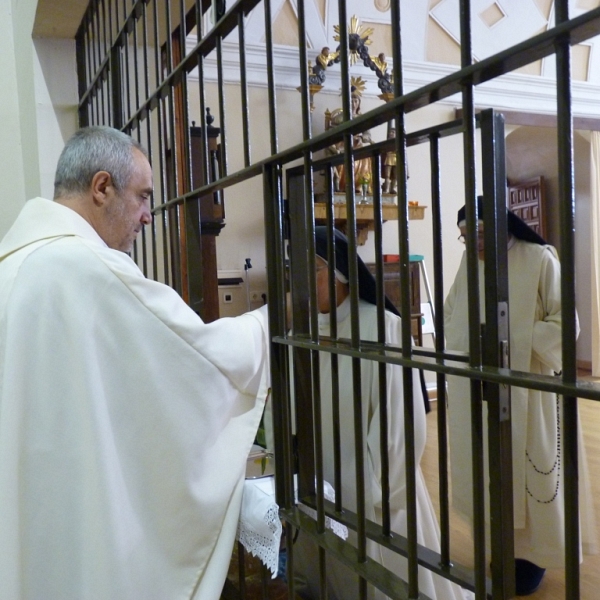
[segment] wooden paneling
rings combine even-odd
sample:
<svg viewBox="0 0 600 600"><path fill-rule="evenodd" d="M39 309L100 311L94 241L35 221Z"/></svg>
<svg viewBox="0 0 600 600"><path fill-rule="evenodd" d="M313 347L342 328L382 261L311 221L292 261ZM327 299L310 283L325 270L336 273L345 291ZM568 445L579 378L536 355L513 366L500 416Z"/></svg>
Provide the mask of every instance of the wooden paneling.
<svg viewBox="0 0 600 600"><path fill-rule="evenodd" d="M411 315L411 330L414 340L417 345L422 345L422 319L420 293L420 274L418 262L410 262L410 293ZM401 312L400 277L399 263L384 263L384 290L386 295L395 307ZM376 264L368 262L367 266L373 275L375 275Z"/></svg>

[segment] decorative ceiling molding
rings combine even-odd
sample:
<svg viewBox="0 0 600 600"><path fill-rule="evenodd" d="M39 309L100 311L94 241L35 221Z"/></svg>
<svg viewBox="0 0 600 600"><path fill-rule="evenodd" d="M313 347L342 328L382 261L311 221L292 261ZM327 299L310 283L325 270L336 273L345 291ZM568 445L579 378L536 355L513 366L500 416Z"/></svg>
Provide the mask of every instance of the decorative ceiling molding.
<svg viewBox="0 0 600 600"><path fill-rule="evenodd" d="M538 33L547 26L547 21L538 9L534 0L503 0L499 2L490 2L490 0L473 0L472 5L471 21L472 29L472 45L474 58L479 61L527 39ZM460 45L460 11L459 0L443 0L430 11L430 16ZM503 13L503 17L490 27L485 18L485 11L494 5L497 7L499 12Z"/></svg>
<svg viewBox="0 0 600 600"><path fill-rule="evenodd" d="M478 106L491 106L495 108L551 114L556 114L556 81L550 78L514 73L505 75L477 86L475 90L475 101ZM276 86L281 89L294 90L300 85L298 48L277 45L274 49L274 74ZM404 86L407 93L456 72L456 66L404 60ZM581 117L600 117L600 85L574 81L572 85L573 114ZM247 69L247 81L250 86L267 87L267 80L264 44L247 44L245 50ZM223 42L223 66L224 82L230 84L240 84L238 44ZM341 86L340 67L330 67L327 72L327 82L320 95L339 96ZM365 96L375 97L379 94L376 75L367 68L357 66L352 69L352 73L361 76L366 82ZM217 82L216 58L205 59L205 82ZM440 101L441 104L459 106L462 99L457 95ZM197 73L195 69L190 75L190 79L197 81ZM187 49L189 53L194 47L194 42L190 40Z"/></svg>
<svg viewBox="0 0 600 600"><path fill-rule="evenodd" d="M600 84L600 35L588 40L582 44L590 47L588 64L587 81L591 83ZM553 56L542 59L542 66L541 75L545 77L556 78L556 62ZM589 11L589 9L583 9L577 8L577 0L569 0L569 15L571 19ZM551 10L549 20L549 27L554 27L555 23L555 8L553 3Z"/></svg>

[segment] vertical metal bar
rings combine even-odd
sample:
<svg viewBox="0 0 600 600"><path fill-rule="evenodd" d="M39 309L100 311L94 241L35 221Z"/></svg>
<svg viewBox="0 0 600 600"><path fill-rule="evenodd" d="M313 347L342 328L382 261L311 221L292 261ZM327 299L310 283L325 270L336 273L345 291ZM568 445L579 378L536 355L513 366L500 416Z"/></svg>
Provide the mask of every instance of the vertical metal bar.
<svg viewBox="0 0 600 600"><path fill-rule="evenodd" d="M204 292L204 281L201 227L200 198L188 199L184 202L185 210L187 269L188 301L191 308L201 315L205 309ZM183 132L183 154L182 161L185 161L186 169L185 191L189 191L193 188L192 177L192 165L190 136L188 92L187 85L187 75L184 74L181 84L182 88L183 104L182 124Z"/></svg>
<svg viewBox="0 0 600 600"><path fill-rule="evenodd" d="M339 358L337 353L330 354L331 368L332 404L332 434L334 461L334 473L335 507L337 512L343 512L343 492L341 466L340 394L339 373ZM334 232L334 187L332 169L330 165L326 171L326 207L327 239L327 261L331 267L328 272L329 278L328 284L330 300L336 298L335 270L336 266ZM337 325L337 309L336 302L332 301L330 305L330 337L335 340L338 336Z"/></svg>
<svg viewBox="0 0 600 600"><path fill-rule="evenodd" d="M113 45L114 36L113 19L112 6L113 0L108 0L108 16L109 38L109 43L108 51L109 53Z"/></svg>
<svg viewBox="0 0 600 600"><path fill-rule="evenodd" d="M269 576L268 574L268 570L265 564L261 562L261 586L262 600L268 600L268 580Z"/></svg>
<svg viewBox="0 0 600 600"><path fill-rule="evenodd" d="M93 90L92 98L93 106L93 121L96 125L99 121L99 107L98 92L98 88L95 86Z"/></svg>
<svg viewBox="0 0 600 600"><path fill-rule="evenodd" d="M484 233L485 275L485 311L484 364L494 367L508 368L508 347L509 339L506 186L504 142L504 120L491 109L481 112L482 163L484 204L482 217L485 223ZM485 383L484 387L488 410L489 485L491 500L490 505L492 580L493 598L505 599L512 598L515 592L515 580L512 449L512 428L510 414L510 391L507 385Z"/></svg>
<svg viewBox="0 0 600 600"><path fill-rule="evenodd" d="M165 125L163 112L165 111L165 100L161 99L157 108L158 120L158 130L160 154L160 168L161 196L164 202L168 197L167 165L166 156L167 147L163 136L165 129ZM162 237L163 245L163 266L165 283L169 286L171 279L171 275L169 267L170 261L169 251L170 247L168 242L169 238L169 233L168 210L163 208L161 212Z"/></svg>
<svg viewBox="0 0 600 600"><path fill-rule="evenodd" d="M157 107L158 126L157 124L159 150L161 195L163 202L168 196L166 169L167 171L166 156L166 145L163 136L165 129L165 123L163 120L163 114L165 102L164 98L160 98ZM158 86L161 80L162 66L162 59L159 35L160 34L158 6L158 0L154 0L153 6L155 62L156 84ZM161 209L161 219L164 280L168 286L170 282L168 230L168 213L166 209Z"/></svg>
<svg viewBox="0 0 600 600"><path fill-rule="evenodd" d="M294 567L293 544L293 528L287 521L284 526L286 539L286 574L288 585L288 598L296 598L294 580Z"/></svg>
<svg viewBox="0 0 600 600"><path fill-rule="evenodd" d="M202 125L201 132L202 157L203 161L202 168L203 172L206 173L209 181L211 172L210 166L207 129L208 124L206 120L206 100L204 74L204 56L200 51L198 54L198 76L199 90L200 112ZM201 0L197 0L196 5L196 16L197 42L200 42L202 38L202 23L203 19L202 8L202 4Z"/></svg>
<svg viewBox="0 0 600 600"><path fill-rule="evenodd" d="M307 243L305 247L309 248L308 257L310 307L310 322L311 340L317 344L319 339L318 306L316 284L316 260L314 250L314 185L312 163L312 152L306 152L304 156L304 196L306 220L306 231ZM320 370L320 357L318 351L311 351L312 366L313 408L313 423L315 450L315 467L317 518L317 532L321 534L325 531L324 496L323 445ZM301 67L302 125L303 137L305 141L311 138L308 91L308 82L306 69ZM297 5L298 11L298 25L300 57L300 64L306 64L306 37L304 0L299 0ZM327 586L325 553L323 547L318 546L320 588L322 596L326 592Z"/></svg>
<svg viewBox="0 0 600 600"><path fill-rule="evenodd" d="M116 44L111 50L110 66L111 84L112 124L113 128L121 129L123 125L122 88L121 53L121 48Z"/></svg>
<svg viewBox="0 0 600 600"><path fill-rule="evenodd" d="M221 167L221 174L224 178L228 173L227 154L226 115L225 102L223 69L222 46L222 38L219 34L216 41L217 63L218 94L219 100L219 108L221 135L221 142L220 146L221 154L221 159L220 163Z"/></svg>
<svg viewBox="0 0 600 600"><path fill-rule="evenodd" d="M481 363L480 311L479 300L479 273L477 243L477 215L476 194L474 97L472 84L464 83L462 92L463 112L463 136L466 216L468 233L466 241L469 308L469 341L470 365L479 367ZM485 598L485 499L484 490L482 400L481 382L477 380L471 380L471 415L473 487L473 511L475 585L477 598ZM461 62L462 69L472 64L471 36L471 6L469 0L460 0Z"/></svg>
<svg viewBox="0 0 600 600"><path fill-rule="evenodd" d="M301 175L291 177L288 182L289 218L290 229L289 244L290 272L290 281L292 304L293 335L310 335L309 286L309 272L305 225L306 221L304 194L305 179ZM296 421L296 436L298 448L298 498L315 494L315 471L312 390L312 377L310 351L293 347L292 354L294 387L293 392Z"/></svg>
<svg viewBox="0 0 600 600"><path fill-rule="evenodd" d="M430 166L433 240L434 288L435 320L435 346L436 352L442 353L445 347L444 324L444 313L443 308L444 302L443 261L441 198L439 134L432 134L430 138ZM441 543L440 549L442 564L446 566L450 565L450 538L448 454L447 414L446 391L446 379L444 374L436 374L437 391L438 466Z"/></svg>
<svg viewBox="0 0 600 600"><path fill-rule="evenodd" d="M107 56L108 50L108 44L106 24L107 16L106 18L105 0L101 0L102 25L103 37L103 59Z"/></svg>
<svg viewBox="0 0 600 600"><path fill-rule="evenodd" d="M180 26L179 36L180 54L180 60L184 59L186 55L186 40L187 36L186 23L186 15L185 0L179 0Z"/></svg>
<svg viewBox="0 0 600 600"><path fill-rule="evenodd" d="M170 0L165 0L166 33L166 40L165 38L167 55L166 60L166 64L165 68L167 73L169 74L173 72L173 59L172 36L172 31L171 12L170 8L171 4Z"/></svg>
<svg viewBox="0 0 600 600"><path fill-rule="evenodd" d="M266 241L266 254L269 307L269 329L271 336L284 336L290 325L287 321L287 308L285 282L285 271L283 243L283 209L279 177L276 169L270 168L263 171L264 210ZM271 403L273 415L274 451L278 459L275 464L276 474L276 500L281 508L290 508L293 503L293 465L291 445L289 382L289 351L284 345L269 342L271 361Z"/></svg>
<svg viewBox="0 0 600 600"><path fill-rule="evenodd" d="M94 73L93 42L92 33L92 19L91 10L87 13L86 34L86 44L88 67L88 77L87 86L91 83Z"/></svg>
<svg viewBox="0 0 600 600"><path fill-rule="evenodd" d="M311 128L309 90L307 63L307 50L305 0L297 0L298 24L299 46L300 75L302 131L304 141L309 140L311 136Z"/></svg>
<svg viewBox="0 0 600 600"><path fill-rule="evenodd" d="M99 58L97 55L97 49L95 29L95 23L96 13L94 9L96 4L96 0L92 0L90 12L90 32L91 30L90 39L92 66L91 75L93 80L94 75L96 74L99 62Z"/></svg>
<svg viewBox="0 0 600 600"><path fill-rule="evenodd" d="M357 555L359 563L367 560L366 538L365 466L364 443L364 428L362 412L362 399L361 364L360 359L352 357L352 364L355 458L357 533ZM344 134L344 167L349 184L346 185L346 206L347 210L346 231L348 239L348 258L350 293L351 346L356 349L360 344L360 330L358 310L359 299L356 230L355 194L353 177L354 169L353 138L352 134ZM338 4L339 11L342 94L343 113L345 121L351 118L348 37L347 25L348 19L346 0L340 0ZM359 577L359 598L367 598L367 582L363 577Z"/></svg>
<svg viewBox="0 0 600 600"><path fill-rule="evenodd" d="M130 25L128 20L123 37L123 45L124 55L123 57L125 69L124 84L124 96L125 94L124 103L124 122L130 119L132 113L131 106L131 91L130 68L130 64L129 47L130 43L129 36L129 31Z"/></svg>
<svg viewBox="0 0 600 600"><path fill-rule="evenodd" d="M86 90L86 60L85 31L84 27L81 26L76 37L76 57L78 84L78 89L79 97L82 98ZM78 108L78 118L80 127L84 127L89 125L89 121L87 107L87 102Z"/></svg>
<svg viewBox="0 0 600 600"><path fill-rule="evenodd" d="M561 272L562 339L562 378L565 383L574 383L577 378L576 353L577 324L575 279L572 275L575 271L574 224L575 210L573 156L573 126L571 94L571 50L569 37L556 40L558 160L559 192L560 242L562 267ZM563 425L561 431L563 451L563 462L565 505L565 536L566 598L577 600L580 596L580 576L579 488L578 450L577 445L579 420L576 397L563 397ZM555 4L557 25L569 19L569 0L558 0Z"/></svg>
<svg viewBox="0 0 600 600"><path fill-rule="evenodd" d="M144 1L142 5L142 40L144 51L143 55L144 79L144 96L146 100L150 97L149 75L150 77L148 54L149 45L148 30L148 16L147 5ZM158 280L157 234L156 227L156 219L152 218L150 240L152 256L152 269L153 279ZM154 169L154 158L152 128L152 109L149 109L146 119L146 131L149 160ZM152 213L156 204L155 194L152 194L150 201Z"/></svg>
<svg viewBox="0 0 600 600"><path fill-rule="evenodd" d="M396 135L395 139L397 158L398 224L400 263L401 309L402 321L402 352L404 357L408 358L412 356L411 308L410 295L410 259L408 239L408 212L406 160L406 139L404 109L401 107L396 114ZM407 506L408 576L409 595L416 597L418 592L417 534L416 471L414 415L413 369L403 368L403 386L405 441ZM394 95L398 97L403 95L401 20L400 0L392 0L391 5L391 20L400 25L392 28L392 38L394 81Z"/></svg>
<svg viewBox="0 0 600 600"><path fill-rule="evenodd" d="M154 33L154 44L155 66L155 76L156 80L155 85L157 88L162 81L162 57L160 41L160 25L158 9L158 0L153 0L153 11Z"/></svg>
<svg viewBox="0 0 600 600"><path fill-rule="evenodd" d="M319 338L318 311L318 305L316 285L316 260L314 248L315 231L314 226L314 184L312 166L312 155L309 151L304 154L304 199L306 220L305 221L305 239L306 243L304 247L308 249L307 264L309 276L308 278L310 331L311 342L318 343ZM313 400L313 431L315 450L315 469L317 504L317 532L322 533L325 528L324 519L323 488L323 447L321 397L320 370L319 351L311 351Z"/></svg>
<svg viewBox="0 0 600 600"><path fill-rule="evenodd" d="M378 343L382 345L386 343L384 274L382 249L383 245L383 225L381 183L381 154L377 151L372 158L372 181L373 189L375 250L376 280L377 320ZM387 364L379 361L378 366L379 385L380 437L380 446L382 505L381 509L382 515L382 533L386 536L391 535L389 463L388 441L389 437L388 415L387 380Z"/></svg>
<svg viewBox="0 0 600 600"><path fill-rule="evenodd" d="M238 582L239 586L240 598L245 599L246 597L246 585L245 562L245 550L243 544L240 542L237 543L238 557Z"/></svg>
<svg viewBox="0 0 600 600"><path fill-rule="evenodd" d="M139 111L140 103L139 67L138 60L138 34L137 32L138 20L134 13L132 16L133 32L133 54L134 76L135 98L135 112Z"/></svg>
<svg viewBox="0 0 600 600"><path fill-rule="evenodd" d="M104 81L106 70L104 70L103 75L99 78L98 83L98 90L100 98L100 109L101 117L99 123L103 125L106 124L106 111L105 98Z"/></svg>
<svg viewBox="0 0 600 600"><path fill-rule="evenodd" d="M271 0L264 0L265 26L266 55L267 63L268 104L269 108L270 143L271 155L275 155L278 151L277 120L276 115L276 95L274 75L274 64L273 49L272 26Z"/></svg>
<svg viewBox="0 0 600 600"><path fill-rule="evenodd" d="M244 165L247 168L251 162L250 142L249 129L250 125L249 120L249 102L248 97L247 68L245 50L246 45L245 38L245 21L243 12L240 12L238 16L239 51L240 73L240 87L242 111L242 129L243 143Z"/></svg>

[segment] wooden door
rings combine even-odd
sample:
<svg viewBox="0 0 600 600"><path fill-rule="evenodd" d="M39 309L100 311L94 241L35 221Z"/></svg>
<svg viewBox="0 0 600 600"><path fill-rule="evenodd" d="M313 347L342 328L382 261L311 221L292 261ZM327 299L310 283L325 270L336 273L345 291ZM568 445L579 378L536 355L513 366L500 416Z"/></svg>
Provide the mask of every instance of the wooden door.
<svg viewBox="0 0 600 600"><path fill-rule="evenodd" d="M508 208L518 216L543 238L546 239L545 212L544 178L540 176L526 181L509 183L508 188Z"/></svg>

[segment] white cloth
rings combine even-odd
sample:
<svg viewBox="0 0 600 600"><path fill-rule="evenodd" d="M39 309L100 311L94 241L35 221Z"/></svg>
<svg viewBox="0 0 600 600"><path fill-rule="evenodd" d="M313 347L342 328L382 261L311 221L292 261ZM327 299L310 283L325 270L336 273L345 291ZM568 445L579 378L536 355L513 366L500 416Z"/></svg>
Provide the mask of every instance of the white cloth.
<svg viewBox="0 0 600 600"><path fill-rule="evenodd" d="M246 460L260 419L268 384L265 310L205 325L171 288L145 278L128 255L108 248L88 223L67 207L40 198L29 201L0 245L0 533L0 600L134 600L219 599L231 556L240 509Z"/></svg>
<svg viewBox="0 0 600 600"><path fill-rule="evenodd" d="M561 400L554 394L520 388L511 388L515 541L515 556L527 559L543 567L560 567L564 561L564 513L562 463L560 448ZM508 249L510 340L510 361L512 369L533 373L551 375L562 370L561 332L560 265L554 248L517 240ZM448 393L453 500L454 507L471 521L472 515L471 429L469 379L448 376ZM468 352L468 303L466 261L465 253L444 307L447 351ZM580 431L581 456L582 515L584 542L596 536L586 500L587 470ZM481 315L484 320L484 263L479 260ZM487 419L487 410L484 404L484 424Z"/></svg>
<svg viewBox="0 0 600 600"><path fill-rule="evenodd" d="M270 476L258 479L246 480L244 484L243 499L237 533L237 538L250 553L260 559L272 573L273 578L277 576L282 527L279 515L279 507L275 501L274 476Z"/></svg>
<svg viewBox="0 0 600 600"><path fill-rule="evenodd" d="M387 365L387 392L388 404L391 524L392 530L406 536L406 516L405 453L402 369L397 366ZM368 519L381 524L382 492L380 482L381 462L380 458L378 362L363 360L361 366L362 419L365 427L366 509ZM341 453L342 491L343 505L352 511L356 510L356 493L352 373L352 358L339 355ZM320 366L323 436L324 477L331 482L334 478L333 439L332 430L331 354L322 352L320 356ZM439 552L439 529L434 510L419 466L416 473L416 488L418 515L418 543ZM297 591L304 597L318 597L318 570L315 548L300 534L294 563L306 587ZM350 600L358 597L357 577L337 562L328 561L327 575L330 598L340 600ZM453 600L464 597L459 587L419 566L419 590L433 600ZM413 371L416 461L418 466L425 448L426 434L425 413L418 373ZM373 543L368 541L369 556L406 581L408 576L406 559ZM377 319L375 306L361 300L359 304L360 340L377 340ZM401 319L386 310L385 317L386 342L395 346L401 346ZM351 338L350 304L347 298L337 309L339 338ZM320 335L330 336L329 315L319 315ZM377 590L369 589L369 598L384 598L383 594ZM349 540L355 544L356 536L350 531Z"/></svg>
<svg viewBox="0 0 600 600"><path fill-rule="evenodd" d="M279 507L275 501L274 475L257 479L245 480L244 491L240 520L238 526L237 539L244 545L245 549L258 558L271 570L273 578L277 577L282 526L279 517ZM348 528L338 522L326 517L324 525L344 540L348 538ZM324 482L324 497L331 502L335 502L335 493L332 487L328 482ZM316 519L316 510L300 503L299 509Z"/></svg>

